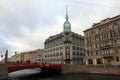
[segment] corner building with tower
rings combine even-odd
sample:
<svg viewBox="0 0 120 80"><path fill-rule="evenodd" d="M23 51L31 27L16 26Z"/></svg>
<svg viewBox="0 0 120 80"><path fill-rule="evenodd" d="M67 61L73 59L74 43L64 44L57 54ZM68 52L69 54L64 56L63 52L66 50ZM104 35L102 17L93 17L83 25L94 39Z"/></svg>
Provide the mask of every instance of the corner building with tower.
<svg viewBox="0 0 120 80"><path fill-rule="evenodd" d="M84 37L78 34L71 31L71 24L68 19L67 7L66 9L66 20L63 25L63 32L62 32L59 34L52 36L51 36L47 39L46 39L44 43L45 51L45 56L44 60L46 63L59 64L63 63L64 64L82 64L86 63L84 61L85 56L84 41Z"/></svg>

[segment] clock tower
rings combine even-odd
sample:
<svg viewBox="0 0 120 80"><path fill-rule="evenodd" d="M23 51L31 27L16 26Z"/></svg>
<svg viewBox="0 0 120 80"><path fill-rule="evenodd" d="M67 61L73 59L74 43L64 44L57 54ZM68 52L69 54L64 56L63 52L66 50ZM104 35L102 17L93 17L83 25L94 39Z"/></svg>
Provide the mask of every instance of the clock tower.
<svg viewBox="0 0 120 80"><path fill-rule="evenodd" d="M67 5L66 7L66 21L64 23L63 28L64 26L63 31L66 32L71 32L71 25L69 21L68 20L68 16L67 9Z"/></svg>
<svg viewBox="0 0 120 80"><path fill-rule="evenodd" d="M78 34L71 31L71 24L68 19L67 6L66 7L66 13L65 20L63 26L63 31L59 34L54 35L49 37L49 38L45 40L44 45L45 48L44 51L45 49L44 53L45 51L44 57L45 55L44 59L44 63L45 62L52 64L84 64L85 58L84 42L84 37ZM76 51L77 48L77 53ZM55 55L57 56L54 56Z"/></svg>

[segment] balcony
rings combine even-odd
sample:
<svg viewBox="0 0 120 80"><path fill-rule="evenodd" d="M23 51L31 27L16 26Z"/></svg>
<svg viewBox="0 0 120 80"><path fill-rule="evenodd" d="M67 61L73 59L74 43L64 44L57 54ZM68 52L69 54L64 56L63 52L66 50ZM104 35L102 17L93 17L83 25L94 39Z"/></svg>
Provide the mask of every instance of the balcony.
<svg viewBox="0 0 120 80"><path fill-rule="evenodd" d="M71 44L72 41L66 40L65 39L64 44Z"/></svg>
<svg viewBox="0 0 120 80"><path fill-rule="evenodd" d="M107 46L102 46L100 47L102 50L109 49L113 46L109 45L105 45Z"/></svg>
<svg viewBox="0 0 120 80"><path fill-rule="evenodd" d="M113 60L113 57L115 56L109 55L104 55L103 58L105 59L109 59Z"/></svg>

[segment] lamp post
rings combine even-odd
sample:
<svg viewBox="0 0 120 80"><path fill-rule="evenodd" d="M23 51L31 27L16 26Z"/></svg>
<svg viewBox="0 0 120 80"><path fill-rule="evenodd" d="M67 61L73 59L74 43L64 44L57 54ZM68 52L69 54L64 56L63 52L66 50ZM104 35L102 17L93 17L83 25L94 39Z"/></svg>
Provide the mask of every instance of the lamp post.
<svg viewBox="0 0 120 80"><path fill-rule="evenodd" d="M8 51L7 49L4 55L2 55L4 54L0 55L1 58L4 58L3 62L3 63L7 63L8 61ZM5 56L6 57L4 57L4 56Z"/></svg>
<svg viewBox="0 0 120 80"><path fill-rule="evenodd" d="M4 55L1 55L1 59L3 56Z"/></svg>
<svg viewBox="0 0 120 80"><path fill-rule="evenodd" d="M5 63L9 62L8 61L8 50L6 50L5 57Z"/></svg>

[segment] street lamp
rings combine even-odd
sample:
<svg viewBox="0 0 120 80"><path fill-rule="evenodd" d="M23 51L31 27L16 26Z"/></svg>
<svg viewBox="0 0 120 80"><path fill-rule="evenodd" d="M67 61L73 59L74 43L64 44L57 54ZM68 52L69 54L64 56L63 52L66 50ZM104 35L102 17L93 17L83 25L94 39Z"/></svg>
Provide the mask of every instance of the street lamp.
<svg viewBox="0 0 120 80"><path fill-rule="evenodd" d="M1 55L1 59L3 56L4 55Z"/></svg>
<svg viewBox="0 0 120 80"><path fill-rule="evenodd" d="M6 50L5 57L5 63L9 62L8 61L8 50Z"/></svg>
<svg viewBox="0 0 120 80"><path fill-rule="evenodd" d="M5 55L4 62L5 63L9 62L8 61L8 50L5 51L7 52L3 55L1 55L1 57L2 59Z"/></svg>

